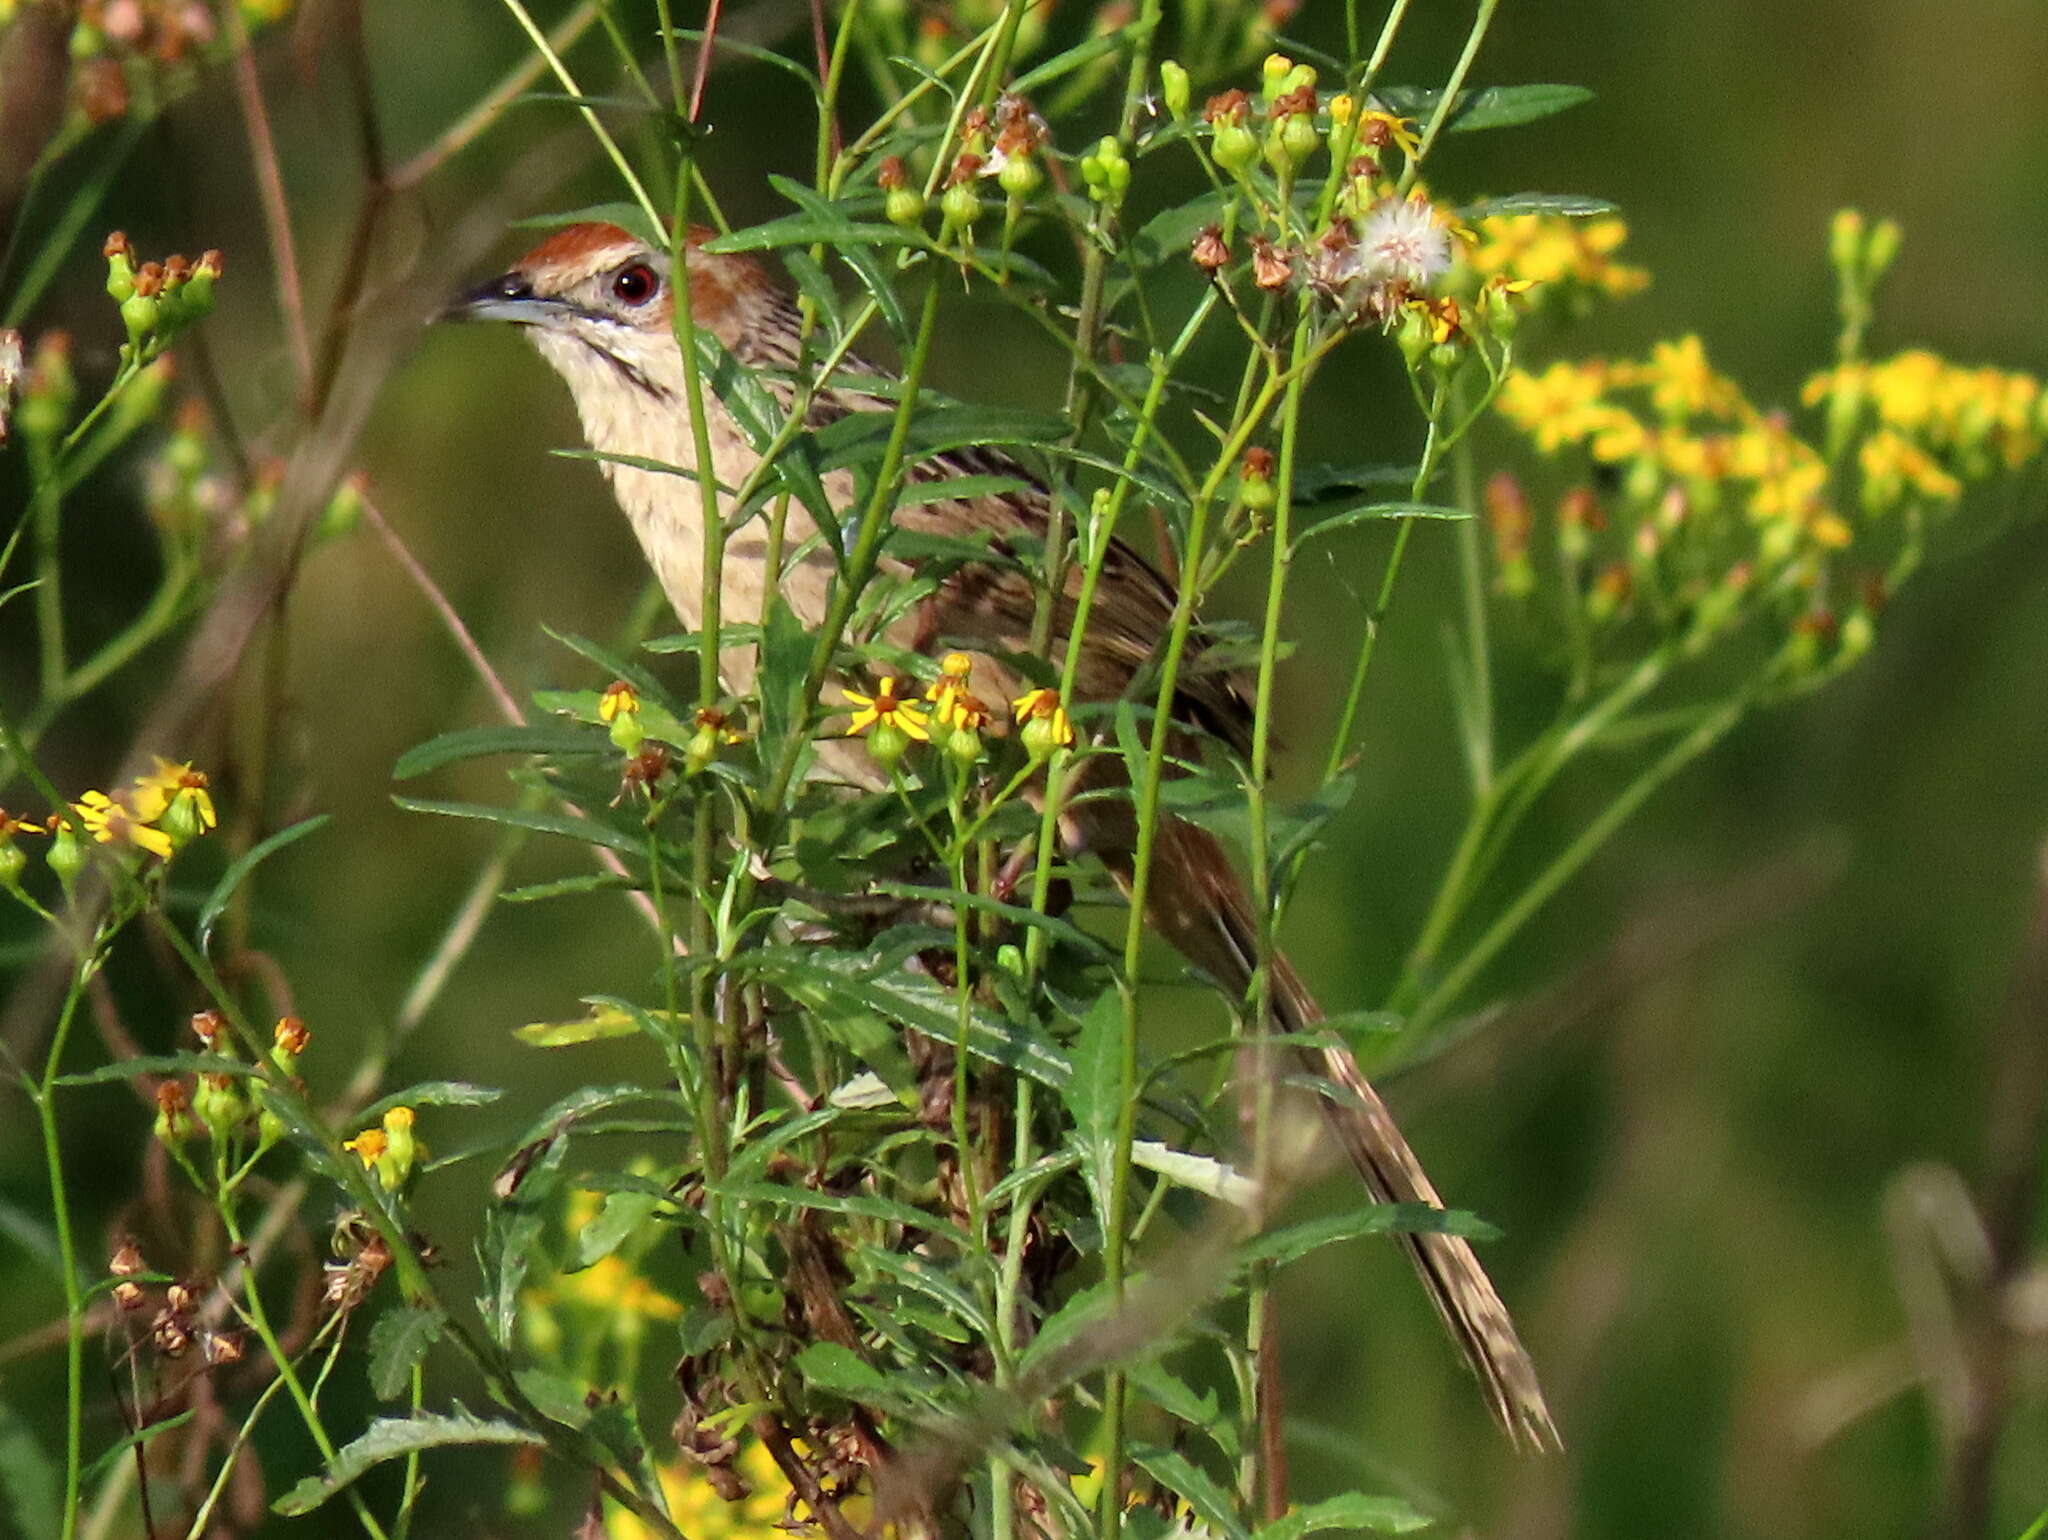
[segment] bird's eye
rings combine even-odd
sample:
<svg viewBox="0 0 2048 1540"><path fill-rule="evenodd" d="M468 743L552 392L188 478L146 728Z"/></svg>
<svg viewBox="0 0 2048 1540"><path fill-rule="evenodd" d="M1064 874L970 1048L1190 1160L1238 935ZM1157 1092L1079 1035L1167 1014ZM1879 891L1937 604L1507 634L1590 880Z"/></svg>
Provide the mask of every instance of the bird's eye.
<svg viewBox="0 0 2048 1540"><path fill-rule="evenodd" d="M655 295L659 288L659 278L648 264L636 262L621 269L611 280L611 291L614 297L624 304L637 306L645 303Z"/></svg>

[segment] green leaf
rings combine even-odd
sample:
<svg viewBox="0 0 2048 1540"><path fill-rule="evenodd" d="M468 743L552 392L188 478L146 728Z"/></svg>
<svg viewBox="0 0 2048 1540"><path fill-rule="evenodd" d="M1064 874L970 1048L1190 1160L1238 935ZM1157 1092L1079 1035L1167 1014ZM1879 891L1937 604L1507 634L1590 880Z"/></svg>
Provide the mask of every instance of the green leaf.
<svg viewBox="0 0 2048 1540"><path fill-rule="evenodd" d="M399 1106L479 1106L492 1104L502 1096L502 1090L464 1082L440 1080L421 1082L389 1094L365 1109L359 1120L366 1125L381 1118L386 1111Z"/></svg>
<svg viewBox="0 0 2048 1540"><path fill-rule="evenodd" d="M536 832L560 835L587 844L601 845L616 851L638 855L645 853L645 841L624 831L572 815L543 810L395 796L392 801L403 810L482 821Z"/></svg>
<svg viewBox="0 0 2048 1540"><path fill-rule="evenodd" d="M755 62L775 66L797 77L815 99L821 97L822 91L815 74L794 60L761 45L740 40L722 31L712 39L714 49L728 52ZM670 30L672 36L700 45L706 38L706 33L699 29L678 27Z"/></svg>
<svg viewBox="0 0 2048 1540"><path fill-rule="evenodd" d="M1293 549L1297 554L1312 540L1362 524L1388 520L1421 518L1444 520L1462 520L1471 517L1469 510L1449 506L1408 501L1389 501L1348 508L1319 519L1296 538Z"/></svg>
<svg viewBox="0 0 2048 1540"><path fill-rule="evenodd" d="M967 1239L938 1214L893 1200L866 1194L837 1194L772 1182L727 1182L716 1184L712 1191L737 1202L779 1205L874 1219L912 1229L950 1235L965 1244Z"/></svg>
<svg viewBox="0 0 2048 1540"><path fill-rule="evenodd" d="M795 1357L795 1365L809 1385L863 1403L886 1397L890 1382L849 1347L830 1342L813 1342Z"/></svg>
<svg viewBox="0 0 2048 1540"><path fill-rule="evenodd" d="M1014 80L1008 89L1019 96L1033 93L1070 72L1118 51L1126 46L1126 40L1120 32L1090 38L1041 63Z"/></svg>
<svg viewBox="0 0 2048 1540"><path fill-rule="evenodd" d="M875 247L863 242L841 242L834 245L834 251L854 272L863 287L874 301L888 331L899 347L907 350L911 342L909 321L896 290L892 269L879 259ZM814 190L786 177L770 176L771 186L812 217L844 220L845 216Z"/></svg>
<svg viewBox="0 0 2048 1540"><path fill-rule="evenodd" d="M1567 84L1524 84L1460 92L1446 121L1444 131L1461 132L1517 126L1539 120L1591 100L1595 94L1585 87ZM1438 89L1391 86L1375 93L1389 111L1422 122L1432 116L1443 93Z"/></svg>
<svg viewBox="0 0 2048 1540"><path fill-rule="evenodd" d="M1074 1125L1072 1142L1081 1155L1081 1169L1099 1217L1106 1226L1110 1221L1110 1204L1122 1095L1123 1008L1120 994L1112 989L1100 994L1085 1015L1070 1050L1072 1073L1062 1094Z"/></svg>
<svg viewBox="0 0 2048 1540"><path fill-rule="evenodd" d="M1470 222L1497 216L1528 214L1546 214L1567 217L1599 217L1619 212L1618 206L1604 199L1584 195L1535 193L1531 192L1484 199L1459 210L1461 217Z"/></svg>
<svg viewBox="0 0 2048 1540"><path fill-rule="evenodd" d="M594 756L612 752L609 744L602 736L557 723L546 722L465 729L441 734L404 752L392 767L394 780L409 780L454 763L501 754L530 754L568 756Z"/></svg>
<svg viewBox="0 0 2048 1540"><path fill-rule="evenodd" d="M1180 1151L1158 1141L1138 1140L1132 1144L1132 1163L1152 1171L1185 1188L1240 1208L1251 1210L1256 1189L1253 1181L1228 1164L1214 1158Z"/></svg>
<svg viewBox="0 0 2048 1540"><path fill-rule="evenodd" d="M1306 1535L1335 1529L1362 1530L1375 1533L1402 1534L1431 1526L1437 1521L1397 1498L1348 1492L1301 1508L1261 1526L1254 1533L1253 1540L1302 1540Z"/></svg>
<svg viewBox="0 0 2048 1540"><path fill-rule="evenodd" d="M591 205L565 212L536 215L514 222L514 228L558 228L574 224L599 223L616 225L653 248L666 249L669 244L668 234L652 226L638 202L619 201Z"/></svg>
<svg viewBox="0 0 2048 1540"><path fill-rule="evenodd" d="M1418 470L1414 464L1373 463L1349 465L1319 463L1297 469L1292 491L1297 505L1305 505L1375 488L1386 488L1405 491L1413 487Z"/></svg>
<svg viewBox="0 0 2048 1540"><path fill-rule="evenodd" d="M177 1053L165 1055L140 1056L115 1062L89 1071L82 1071L60 1076L55 1083L61 1086L85 1086L149 1075L165 1076L204 1073L248 1078L258 1073L253 1066L243 1061L216 1054Z"/></svg>
<svg viewBox="0 0 2048 1540"><path fill-rule="evenodd" d="M513 903L537 902L553 898L631 889L634 885L630 879L607 872L574 875L553 880L527 884L501 891L497 896L500 902Z"/></svg>
<svg viewBox="0 0 2048 1540"><path fill-rule="evenodd" d="M921 232L885 223L858 222L839 214L806 212L787 216L712 239L702 249L713 254L741 253L785 247L824 244L836 247L871 246L920 246L926 243Z"/></svg>
<svg viewBox="0 0 2048 1540"><path fill-rule="evenodd" d="M1232 1419L1224 1415L1220 1397L1214 1388L1197 1392L1155 1360L1142 1360L1130 1365L1126 1371L1132 1384L1146 1400L1166 1411L1184 1425L1202 1432L1229 1458L1236 1459L1239 1449L1237 1430Z"/></svg>
<svg viewBox="0 0 2048 1540"><path fill-rule="evenodd" d="M661 1195L644 1191L613 1191L606 1194L597 1214L578 1231L564 1266L566 1273L582 1271L616 1251L664 1203Z"/></svg>
<svg viewBox="0 0 2048 1540"><path fill-rule="evenodd" d="M196 1408L189 1408L183 1411L148 1423L126 1433L87 1465L82 1473L81 1486L91 1487L135 1448L183 1425L196 1414Z"/></svg>
<svg viewBox="0 0 2048 1540"><path fill-rule="evenodd" d="M376 1418L364 1433L339 1450L320 1475L306 1478L272 1505L275 1512L288 1517L302 1516L318 1507L378 1464L416 1452L441 1447L484 1445L538 1446L544 1442L539 1436L512 1423L483 1419L461 1410L448 1414L421 1414L406 1418Z"/></svg>
<svg viewBox="0 0 2048 1540"><path fill-rule="evenodd" d="M372 1326L369 1339L370 1359L369 1376L373 1392L380 1400L396 1400L406 1392L413 1371L442 1333L448 1317L438 1306L406 1302L385 1311Z"/></svg>
<svg viewBox="0 0 2048 1540"><path fill-rule="evenodd" d="M552 1048L635 1035L642 1030L638 1021L631 1013L613 1007L594 1007L589 1015L581 1020L531 1023L514 1029L512 1036L532 1046Z"/></svg>
<svg viewBox="0 0 2048 1540"><path fill-rule="evenodd" d="M330 821L331 814L318 814L303 820L264 839L235 860L222 875L200 909L196 929L199 945L202 951L207 948L214 925L240 885L260 863L280 849L318 830Z"/></svg>
<svg viewBox="0 0 2048 1540"><path fill-rule="evenodd" d="M52 1277L61 1281L64 1274L62 1248L54 1229L44 1216L30 1213L0 1194L0 1233L41 1264ZM80 1280L82 1286L85 1278L81 1269Z"/></svg>
<svg viewBox="0 0 2048 1540"><path fill-rule="evenodd" d="M1144 1443L1135 1443L1130 1448L1131 1458L1164 1487L1186 1500L1197 1516L1215 1533L1236 1540L1250 1540L1237 1516L1235 1503L1212 1479L1179 1452Z"/></svg>
<svg viewBox="0 0 2048 1540"><path fill-rule="evenodd" d="M1356 1210L1271 1231L1250 1241L1239 1253L1245 1262L1267 1262L1283 1267L1329 1244L1367 1236L1394 1233L1442 1233L1474 1239L1492 1239L1500 1232L1468 1211L1439 1209L1422 1203L1372 1204Z"/></svg>
<svg viewBox="0 0 2048 1540"><path fill-rule="evenodd" d="M59 1468L37 1439L29 1425L5 1403L0 1401L0 1489L13 1516L15 1529L24 1539L60 1533L62 1511Z"/></svg>

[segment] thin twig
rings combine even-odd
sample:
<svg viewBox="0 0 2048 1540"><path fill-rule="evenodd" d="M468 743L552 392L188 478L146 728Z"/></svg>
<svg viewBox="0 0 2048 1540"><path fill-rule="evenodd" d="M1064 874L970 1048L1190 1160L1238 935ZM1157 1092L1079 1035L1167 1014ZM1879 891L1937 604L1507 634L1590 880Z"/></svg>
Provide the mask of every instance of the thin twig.
<svg viewBox="0 0 2048 1540"><path fill-rule="evenodd" d="M313 365L297 256L275 142L248 33L238 6L227 6L225 12L234 50L236 87L250 142L251 158L264 215L288 345L301 393L309 395L313 376Z"/></svg>

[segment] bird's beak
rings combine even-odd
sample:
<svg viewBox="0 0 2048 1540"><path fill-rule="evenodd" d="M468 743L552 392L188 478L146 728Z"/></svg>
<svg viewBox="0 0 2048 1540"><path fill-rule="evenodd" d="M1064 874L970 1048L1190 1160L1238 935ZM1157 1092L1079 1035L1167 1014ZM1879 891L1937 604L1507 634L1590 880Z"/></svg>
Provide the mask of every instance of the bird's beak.
<svg viewBox="0 0 2048 1540"><path fill-rule="evenodd" d="M515 270L496 277L456 299L442 312L440 319L505 321L520 324L537 324L556 308L555 302L536 295L530 278Z"/></svg>

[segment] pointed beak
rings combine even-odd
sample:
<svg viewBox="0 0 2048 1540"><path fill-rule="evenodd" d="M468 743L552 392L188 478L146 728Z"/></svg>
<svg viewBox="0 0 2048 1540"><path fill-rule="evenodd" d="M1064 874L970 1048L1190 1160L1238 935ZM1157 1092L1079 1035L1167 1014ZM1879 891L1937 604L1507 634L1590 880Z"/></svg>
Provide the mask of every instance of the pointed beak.
<svg viewBox="0 0 2048 1540"><path fill-rule="evenodd" d="M454 300L442 313L440 319L505 321L520 324L538 324L557 308L556 303L536 295L531 280L516 270L495 278Z"/></svg>

